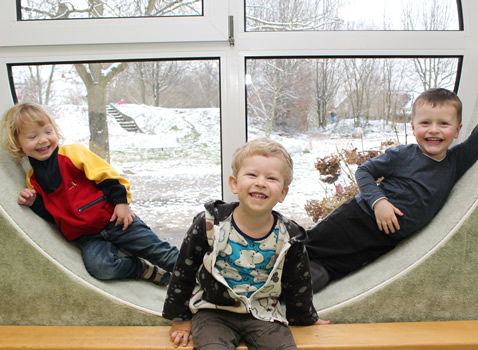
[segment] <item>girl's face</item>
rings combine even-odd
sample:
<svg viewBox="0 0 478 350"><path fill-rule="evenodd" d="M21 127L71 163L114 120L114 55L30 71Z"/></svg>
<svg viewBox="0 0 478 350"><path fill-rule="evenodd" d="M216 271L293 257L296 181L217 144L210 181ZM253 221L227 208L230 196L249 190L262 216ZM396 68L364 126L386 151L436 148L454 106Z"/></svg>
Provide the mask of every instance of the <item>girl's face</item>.
<svg viewBox="0 0 478 350"><path fill-rule="evenodd" d="M35 122L28 122L23 124L17 138L19 146L26 155L37 160L43 161L48 159L56 148L59 142L59 138L55 131L54 127L45 119L45 123L41 125Z"/></svg>

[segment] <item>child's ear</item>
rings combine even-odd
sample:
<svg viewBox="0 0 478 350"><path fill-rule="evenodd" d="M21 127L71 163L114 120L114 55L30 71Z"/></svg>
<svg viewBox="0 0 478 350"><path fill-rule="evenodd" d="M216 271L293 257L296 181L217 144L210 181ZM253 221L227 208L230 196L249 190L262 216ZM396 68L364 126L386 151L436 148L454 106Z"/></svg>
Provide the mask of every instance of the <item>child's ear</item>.
<svg viewBox="0 0 478 350"><path fill-rule="evenodd" d="M237 186L237 180L235 176L234 175L230 175L228 181L231 191L234 193L232 194L236 194L238 193Z"/></svg>
<svg viewBox="0 0 478 350"><path fill-rule="evenodd" d="M288 185L287 187L286 185L282 191L281 196L279 200L279 203L282 203L285 199L288 193L289 189Z"/></svg>
<svg viewBox="0 0 478 350"><path fill-rule="evenodd" d="M462 124L459 124L456 131L454 139L455 137L455 139L458 138L460 130L461 130L462 126Z"/></svg>
<svg viewBox="0 0 478 350"><path fill-rule="evenodd" d="M413 121L413 117L410 121L410 123L412 130L414 137L415 135L415 131Z"/></svg>

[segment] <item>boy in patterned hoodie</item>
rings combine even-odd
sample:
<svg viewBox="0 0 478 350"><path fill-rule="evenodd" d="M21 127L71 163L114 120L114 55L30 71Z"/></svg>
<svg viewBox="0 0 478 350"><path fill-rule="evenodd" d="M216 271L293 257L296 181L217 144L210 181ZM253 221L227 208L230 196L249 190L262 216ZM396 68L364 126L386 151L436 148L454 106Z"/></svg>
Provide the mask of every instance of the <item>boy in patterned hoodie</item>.
<svg viewBox="0 0 478 350"><path fill-rule="evenodd" d="M289 323L297 325L325 324L329 322L320 321L312 302L313 295L307 254L303 242L305 235L304 229L271 209L286 198L293 174L291 157L281 145L266 138L262 138L247 143L235 152L232 165L233 173L228 179L232 192L238 196L239 202L227 203L220 201L206 203L205 210L196 216L183 242L168 290L162 317L173 320L170 335L175 346L187 346L191 334L196 350L214 344L215 348L234 349L242 339L250 349L297 349L293 337L288 327ZM286 316L282 312L280 300L286 304Z"/></svg>

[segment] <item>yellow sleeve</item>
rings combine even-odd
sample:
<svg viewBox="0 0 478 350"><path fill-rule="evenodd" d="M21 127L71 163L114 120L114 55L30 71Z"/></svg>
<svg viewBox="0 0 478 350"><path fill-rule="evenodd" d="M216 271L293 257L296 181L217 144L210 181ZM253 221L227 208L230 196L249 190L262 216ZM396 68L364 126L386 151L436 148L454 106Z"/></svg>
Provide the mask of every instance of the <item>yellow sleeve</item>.
<svg viewBox="0 0 478 350"><path fill-rule="evenodd" d="M66 156L70 159L77 168L83 171L88 179L98 184L107 179L115 179L126 188L128 204L131 202L130 182L124 178L109 164L100 157L95 154L82 145L78 144L71 144L73 145L60 146L59 150L59 154Z"/></svg>
<svg viewBox="0 0 478 350"><path fill-rule="evenodd" d="M26 184L27 188L32 189L33 189L33 187L30 180L33 173L33 169L30 168L28 172L27 171L26 180Z"/></svg>

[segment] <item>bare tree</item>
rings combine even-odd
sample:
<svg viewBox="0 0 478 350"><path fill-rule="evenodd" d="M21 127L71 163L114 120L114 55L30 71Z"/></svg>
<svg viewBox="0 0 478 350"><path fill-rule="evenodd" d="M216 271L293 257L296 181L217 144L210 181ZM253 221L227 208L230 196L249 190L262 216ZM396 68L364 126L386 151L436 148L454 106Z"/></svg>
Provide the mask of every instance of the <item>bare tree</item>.
<svg viewBox="0 0 478 350"><path fill-rule="evenodd" d="M120 17L126 15L130 16L147 15L184 14L183 9L187 12L192 8L193 4L198 4L201 0L164 0L160 2L149 0L145 4L143 0L132 1L118 0L89 0L83 5L75 5L70 2L55 0L23 0L27 5L22 7L22 13L30 15L31 19L36 18L48 18L52 19L63 18L73 18L79 16L94 17L113 16ZM75 68L85 85L87 93L90 133L90 149L109 161L109 141L106 117L106 97L107 87L114 77L126 69L128 63L124 62L112 65L99 63L81 64L74 64ZM158 99L160 86L159 79L155 87L156 96Z"/></svg>
<svg viewBox="0 0 478 350"><path fill-rule="evenodd" d="M411 91L407 90L405 79L406 74L406 67L410 61L409 59L405 60L394 58L385 58L382 63L382 87L380 95L382 100L379 112L384 124L388 124L391 121L394 126L404 115L404 111L405 105L410 101ZM407 122L405 119L403 122Z"/></svg>
<svg viewBox="0 0 478 350"><path fill-rule="evenodd" d="M439 0L431 0L417 4L416 2L409 0L404 4L402 18L402 23L405 30L415 30L418 28L424 30L446 30L453 27L454 23L451 16L452 10L456 11L456 8L452 9L447 1ZM453 85L456 74L456 60L447 58L418 58L414 60L414 66L415 72L421 84L421 88L425 90L436 87L440 87Z"/></svg>
<svg viewBox="0 0 478 350"><path fill-rule="evenodd" d="M40 65L33 65L28 67L28 72L23 75L24 83L23 81L24 88L22 94L23 99L37 102L44 105L48 105L52 94L52 86L55 69L54 64L48 67L44 67Z"/></svg>
<svg viewBox="0 0 478 350"><path fill-rule="evenodd" d="M283 0L279 1L275 0L246 0L246 27L248 31L280 31L317 30L330 29L330 25L336 25L343 22L337 15L337 9L343 1L339 0Z"/></svg>
<svg viewBox="0 0 478 350"><path fill-rule="evenodd" d="M456 76L456 68L457 60L452 58L418 58L414 60L414 70L421 84L421 88L424 90L437 87L453 87Z"/></svg>
<svg viewBox="0 0 478 350"><path fill-rule="evenodd" d="M327 124L329 107L334 104L334 100L341 82L339 75L340 63L337 59L325 59L321 60L315 60L315 66L316 74L315 85L317 109L317 118L319 127L325 127Z"/></svg>
<svg viewBox="0 0 478 350"><path fill-rule="evenodd" d="M127 67L128 63L124 62L111 65L104 65L99 63L87 64L76 64L74 65L79 75L86 86L87 92L89 120L90 136L90 150L97 154L101 157L108 161L110 160L109 145L109 136L107 124L106 101L106 88L108 84L114 77L120 73Z"/></svg>
<svg viewBox="0 0 478 350"><path fill-rule="evenodd" d="M249 116L262 119L266 136L269 135L273 127L285 128L285 123L293 130L305 129L307 125L307 116L314 106L319 119L324 117L323 104L327 105L333 93L334 85L326 70L319 72L313 64L314 60L289 59L277 60L251 60L248 64L248 71L253 83L248 87L248 112ZM338 17L338 9L343 0L246 0L246 26L248 31L286 31L309 30L334 30L344 22ZM323 67L332 69L332 62Z"/></svg>
<svg viewBox="0 0 478 350"><path fill-rule="evenodd" d="M39 19L89 18L104 17L123 17L146 16L167 16L198 15L202 15L202 0L130 0L84 0L84 2L73 2L65 0L21 0L22 5L21 7L22 19L28 20Z"/></svg>
<svg viewBox="0 0 478 350"><path fill-rule="evenodd" d="M266 136L270 135L275 126L283 130L288 129L291 131L303 129L307 119L307 115L313 100L306 91L311 85L306 76L310 79L309 70L305 69L307 61L299 59L270 59L264 60L250 61L248 71L254 77L252 83L248 87L248 114L261 124Z"/></svg>
<svg viewBox="0 0 478 350"><path fill-rule="evenodd" d="M364 117L368 118L370 111L370 107L377 91L377 82L379 78L376 73L379 62L378 60L370 59L361 59L357 58L344 60L344 74L345 76L344 87L351 109L354 122L357 126L360 124L360 119Z"/></svg>

